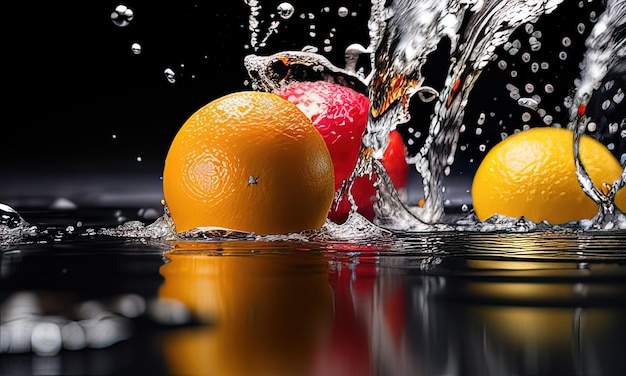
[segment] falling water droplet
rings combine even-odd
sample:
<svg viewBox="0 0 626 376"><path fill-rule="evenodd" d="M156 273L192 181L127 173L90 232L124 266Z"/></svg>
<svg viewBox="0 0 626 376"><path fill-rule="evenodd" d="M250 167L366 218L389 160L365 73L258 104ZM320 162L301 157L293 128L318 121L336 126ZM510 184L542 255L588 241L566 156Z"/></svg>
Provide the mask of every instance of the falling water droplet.
<svg viewBox="0 0 626 376"><path fill-rule="evenodd" d="M114 10L111 14L111 20L115 25L121 27L127 27L134 17L134 12L129 8L125 5L119 4Z"/></svg>
<svg viewBox="0 0 626 376"><path fill-rule="evenodd" d="M131 50L135 55L139 55L142 51L142 46L138 43L136 42L131 45Z"/></svg>
<svg viewBox="0 0 626 376"><path fill-rule="evenodd" d="M277 8L277 12L279 16L283 19L288 19L292 17L295 11L295 10L292 4L287 2L282 2L284 3L279 4Z"/></svg>
<svg viewBox="0 0 626 376"><path fill-rule="evenodd" d="M168 82L173 84L174 83L176 82L176 75L174 71L170 68L166 68L164 71L165 76Z"/></svg>

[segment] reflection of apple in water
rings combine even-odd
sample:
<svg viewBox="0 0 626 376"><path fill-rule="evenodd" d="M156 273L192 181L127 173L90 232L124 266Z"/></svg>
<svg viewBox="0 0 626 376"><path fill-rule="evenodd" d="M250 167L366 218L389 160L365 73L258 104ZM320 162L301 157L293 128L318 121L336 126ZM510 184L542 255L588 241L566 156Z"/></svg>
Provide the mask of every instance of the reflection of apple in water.
<svg viewBox="0 0 626 376"><path fill-rule="evenodd" d="M323 137L329 149L334 164L335 180L335 191L350 176L357 162L361 145L361 138L367 123L369 107L369 101L367 97L347 87L324 81L294 82L275 93L296 104L312 121ZM390 134L390 142L382 161L392 181L397 189L405 187L408 179L408 166L405 159L406 149L401 136L396 130ZM374 216L373 205L375 198L374 177L364 176L356 179L351 192L358 207L358 212L371 220ZM335 222L344 222L351 207L345 197L337 208L333 207L328 217Z"/></svg>

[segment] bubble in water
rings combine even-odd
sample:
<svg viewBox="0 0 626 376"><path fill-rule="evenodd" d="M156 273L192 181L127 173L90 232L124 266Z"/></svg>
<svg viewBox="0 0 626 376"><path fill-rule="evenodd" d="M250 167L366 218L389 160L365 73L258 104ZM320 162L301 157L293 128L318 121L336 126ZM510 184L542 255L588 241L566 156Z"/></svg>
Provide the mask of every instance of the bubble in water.
<svg viewBox="0 0 626 376"><path fill-rule="evenodd" d="M280 3L277 7L277 12L280 17L284 19L288 19L292 17L295 11L295 10L292 4L287 2L282 2L284 3Z"/></svg>
<svg viewBox="0 0 626 376"><path fill-rule="evenodd" d="M131 45L131 51L136 55L140 54L142 51L142 46L138 43L136 42Z"/></svg>
<svg viewBox="0 0 626 376"><path fill-rule="evenodd" d="M174 83L176 82L175 72L170 68L166 68L164 71L165 76L168 82L173 84Z"/></svg>
<svg viewBox="0 0 626 376"><path fill-rule="evenodd" d="M349 11L346 7L342 6L338 8L338 16L340 17L344 17L348 16L349 12Z"/></svg>
<svg viewBox="0 0 626 376"><path fill-rule="evenodd" d="M114 10L111 14L111 19L113 23L117 26L121 27L125 27L129 25L130 21L134 18L134 14L131 9L124 5L120 4Z"/></svg>

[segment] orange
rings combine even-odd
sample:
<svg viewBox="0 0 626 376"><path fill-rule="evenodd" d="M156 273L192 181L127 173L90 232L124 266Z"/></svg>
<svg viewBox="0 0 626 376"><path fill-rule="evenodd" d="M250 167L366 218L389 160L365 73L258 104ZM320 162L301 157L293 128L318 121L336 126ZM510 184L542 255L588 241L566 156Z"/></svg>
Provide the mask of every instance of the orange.
<svg viewBox="0 0 626 376"><path fill-rule="evenodd" d="M159 290L159 298L176 300L184 304L198 322L211 325L199 325L168 332L162 337L166 362L175 375L304 375L311 366L315 349L329 334L333 317L333 293L328 281L328 262L320 252L298 251L273 244L261 245L257 243L237 244L238 249L229 249L228 244L220 245L219 255L197 243L182 246L166 254L169 262L161 266L160 272L165 280ZM252 249L259 251L251 256Z"/></svg>
<svg viewBox="0 0 626 376"><path fill-rule="evenodd" d="M559 224L591 218L598 212L598 205L584 193L577 180L573 152L573 131L554 127L537 127L511 136L498 143L488 152L476 171L472 185L472 194L474 211L480 220L485 220L495 214L499 214L513 217L525 217L536 222L546 221L552 224ZM580 143L580 156L586 170L596 186L601 187L605 184L611 184L623 173L620 163L604 145L590 136L583 136ZM622 210L626 208L626 191L621 190L616 196L616 206Z"/></svg>
<svg viewBox="0 0 626 376"><path fill-rule="evenodd" d="M207 104L194 113L182 126L171 143L165 162L163 174L164 197L177 231L182 232L199 227L216 227L261 234L277 234L319 229L325 221L334 196L334 173L330 154L322 136L303 112L294 104L274 94L254 91L241 91L224 96Z"/></svg>

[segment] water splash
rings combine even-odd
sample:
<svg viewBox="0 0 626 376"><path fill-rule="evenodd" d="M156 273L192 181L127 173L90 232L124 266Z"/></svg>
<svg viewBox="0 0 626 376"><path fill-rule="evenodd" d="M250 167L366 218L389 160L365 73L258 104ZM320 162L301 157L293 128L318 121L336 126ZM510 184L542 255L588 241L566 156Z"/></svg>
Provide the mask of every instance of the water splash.
<svg viewBox="0 0 626 376"><path fill-rule="evenodd" d="M369 122L363 140L363 147L373 149L372 157L380 158L388 143L388 133L397 126L410 120L409 105L412 96L423 90L424 77L421 71L431 54L446 36L450 42L450 63L444 85L438 96L425 143L416 155L407 160L415 166L423 181L425 200L423 208L413 208L414 219L408 220L400 214L402 206L396 205L398 212L386 214L387 219L402 218L394 227L420 228L418 222L435 223L440 221L444 213L444 204L442 183L446 167L453 163L463 118L470 94L482 72L495 55L496 49L504 44L518 27L553 11L562 2L557 0L547 1L506 1L463 2L451 1L447 3L436 1L417 3L410 1L394 2L386 13L392 15L385 26L377 53L375 72L370 87L370 97L372 105ZM366 158L368 154L362 152L362 158Z"/></svg>
<svg viewBox="0 0 626 376"><path fill-rule="evenodd" d="M585 227L610 229L617 225L621 226L626 221L626 217L615 205L614 201L617 191L626 185L626 166L618 179L601 187L595 186L581 160L579 152L580 140L585 132L590 126L592 115L587 116L587 107L592 97L600 88L607 77L619 77L626 74L626 0L608 0L604 11L598 19L585 43L586 49L583 60L580 80L572 97L569 118L568 128L574 130L574 158L578 180L585 193L598 204L599 209L597 214L589 221L582 221Z"/></svg>

